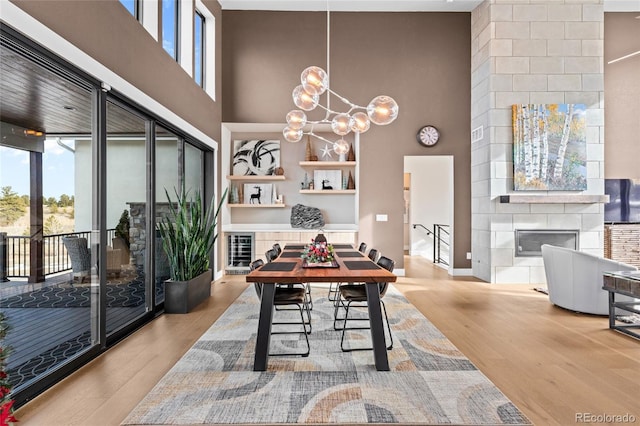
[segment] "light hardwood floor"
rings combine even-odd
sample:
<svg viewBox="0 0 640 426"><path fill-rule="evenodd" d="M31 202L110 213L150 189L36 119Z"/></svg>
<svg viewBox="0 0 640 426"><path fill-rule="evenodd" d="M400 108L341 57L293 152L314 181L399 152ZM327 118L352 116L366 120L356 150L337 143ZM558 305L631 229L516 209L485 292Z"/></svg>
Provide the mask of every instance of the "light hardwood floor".
<svg viewBox="0 0 640 426"><path fill-rule="evenodd" d="M564 425L576 423L576 416L586 412L592 415L631 415L640 424L640 341L610 330L606 317L577 314L552 306L545 295L532 291L533 285L492 285L467 277L450 277L444 271L421 259L405 257L406 277L401 277L395 286L537 425ZM227 276L213 284L212 297L195 311L186 315L164 315L144 327L76 373L21 408L17 413L21 425L118 425L146 394L246 287L243 276Z"/></svg>

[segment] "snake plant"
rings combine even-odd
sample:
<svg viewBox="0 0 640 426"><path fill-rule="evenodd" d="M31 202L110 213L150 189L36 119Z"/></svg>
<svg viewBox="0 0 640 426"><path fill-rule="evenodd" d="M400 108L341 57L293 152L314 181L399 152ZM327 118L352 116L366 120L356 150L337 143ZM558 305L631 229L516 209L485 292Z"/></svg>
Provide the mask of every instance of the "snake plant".
<svg viewBox="0 0 640 426"><path fill-rule="evenodd" d="M214 211L214 199L212 199L208 209L203 209L202 199L199 191L195 192L193 197L189 197L189 192L183 187L181 191L175 190L176 202L172 201L167 190L165 189L166 196L169 203L169 215L162 218L158 225L163 247L168 257L170 269L170 278L174 281L187 281L205 272L209 267L210 254L218 235L216 231L217 218L226 196L226 189Z"/></svg>

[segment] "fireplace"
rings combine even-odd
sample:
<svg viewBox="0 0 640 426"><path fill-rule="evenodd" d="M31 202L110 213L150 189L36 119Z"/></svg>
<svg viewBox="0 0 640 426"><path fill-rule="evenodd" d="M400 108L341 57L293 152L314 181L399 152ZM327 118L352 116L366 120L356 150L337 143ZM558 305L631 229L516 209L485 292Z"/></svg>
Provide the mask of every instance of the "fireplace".
<svg viewBox="0 0 640 426"><path fill-rule="evenodd" d="M579 230L515 230L515 245L516 249L515 254L516 257L541 257L541 246L545 244L578 250L578 244Z"/></svg>

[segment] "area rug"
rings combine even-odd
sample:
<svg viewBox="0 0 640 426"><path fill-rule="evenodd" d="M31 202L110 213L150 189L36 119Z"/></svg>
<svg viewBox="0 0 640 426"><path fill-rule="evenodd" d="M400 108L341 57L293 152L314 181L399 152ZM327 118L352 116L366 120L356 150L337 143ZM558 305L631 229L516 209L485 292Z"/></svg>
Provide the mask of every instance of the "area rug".
<svg viewBox="0 0 640 426"><path fill-rule="evenodd" d="M193 346L124 420L122 425L161 424L364 424L370 423L494 425L499 424L531 424L522 412L393 287L384 297L393 333L393 349L388 352L391 372L378 372L373 365L372 351L342 352L340 348L341 332L333 330L333 304L326 299L327 289L314 287L313 330L310 336L311 353L309 357L270 357L267 372L252 372L259 303L253 288L249 287ZM303 348L304 336L297 335L272 335L271 352ZM354 330L347 333L347 343L353 347L371 345L369 330ZM293 319L296 312L276 311L274 321Z"/></svg>

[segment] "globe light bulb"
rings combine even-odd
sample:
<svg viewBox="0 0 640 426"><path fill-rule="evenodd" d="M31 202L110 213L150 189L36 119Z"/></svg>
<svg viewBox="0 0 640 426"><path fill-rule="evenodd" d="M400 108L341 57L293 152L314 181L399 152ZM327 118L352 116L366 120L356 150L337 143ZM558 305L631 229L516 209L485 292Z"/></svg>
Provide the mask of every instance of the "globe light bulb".
<svg viewBox="0 0 640 426"><path fill-rule="evenodd" d="M292 94L293 100L295 105L301 109L306 111L310 111L314 109L318 105L319 99L319 94L311 94L306 91L301 84L294 89Z"/></svg>
<svg viewBox="0 0 640 426"><path fill-rule="evenodd" d="M339 155L345 155L349 150L349 146L348 142L343 139L340 139L334 143L333 148L335 153Z"/></svg>
<svg viewBox="0 0 640 426"><path fill-rule="evenodd" d="M285 127L283 131L283 135L285 139L289 142L295 143L300 141L303 135L303 133L302 129L294 129L290 127Z"/></svg>
<svg viewBox="0 0 640 426"><path fill-rule="evenodd" d="M301 74L301 83L303 87L306 92L312 95L320 95L324 93L327 89L329 85L328 76L326 72L322 68L315 66L310 66L304 70Z"/></svg>
<svg viewBox="0 0 640 426"><path fill-rule="evenodd" d="M381 95L374 98L367 106L367 114L372 122L379 125L386 125L391 123L397 118L399 109L398 105L394 99L385 95Z"/></svg>
<svg viewBox="0 0 640 426"><path fill-rule="evenodd" d="M354 133L363 133L367 131L370 127L370 121L369 117L366 113L362 112L357 112L353 114L350 120L349 125L351 129Z"/></svg>
<svg viewBox="0 0 640 426"><path fill-rule="evenodd" d="M304 127L307 121L307 117L305 113L301 110L292 110L287 114L286 119L289 128L294 129L300 129Z"/></svg>
<svg viewBox="0 0 640 426"><path fill-rule="evenodd" d="M331 124L332 131L338 135L343 136L347 134L351 131L350 125L350 116L345 113L338 114L332 119Z"/></svg>

